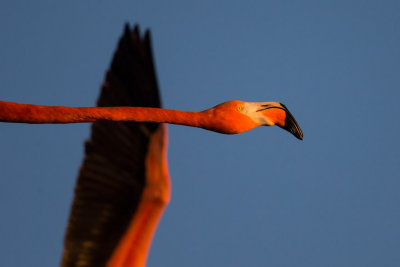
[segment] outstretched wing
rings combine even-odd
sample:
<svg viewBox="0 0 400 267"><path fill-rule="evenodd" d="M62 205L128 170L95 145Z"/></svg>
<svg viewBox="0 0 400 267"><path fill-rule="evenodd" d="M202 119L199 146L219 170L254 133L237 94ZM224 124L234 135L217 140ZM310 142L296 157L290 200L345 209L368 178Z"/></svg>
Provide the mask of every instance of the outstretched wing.
<svg viewBox="0 0 400 267"><path fill-rule="evenodd" d="M151 139L154 134L162 125L153 123L119 122L112 122L103 121L93 123L90 140L86 142L84 158L75 189L75 194L64 241L65 247L62 260L62 266L105 266L111 255L126 231L139 205L146 182L146 157ZM109 70L106 75L98 102L98 106L127 106L160 107L161 105L153 62L149 30L142 39L137 25L132 32L127 24L120 40Z"/></svg>

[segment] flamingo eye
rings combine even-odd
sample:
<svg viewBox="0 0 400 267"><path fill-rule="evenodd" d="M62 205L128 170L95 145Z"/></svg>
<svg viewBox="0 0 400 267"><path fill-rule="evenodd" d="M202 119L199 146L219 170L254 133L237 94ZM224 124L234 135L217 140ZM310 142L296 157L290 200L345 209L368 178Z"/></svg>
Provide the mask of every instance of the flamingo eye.
<svg viewBox="0 0 400 267"><path fill-rule="evenodd" d="M237 105L236 110L240 112L241 111L243 110L243 105Z"/></svg>

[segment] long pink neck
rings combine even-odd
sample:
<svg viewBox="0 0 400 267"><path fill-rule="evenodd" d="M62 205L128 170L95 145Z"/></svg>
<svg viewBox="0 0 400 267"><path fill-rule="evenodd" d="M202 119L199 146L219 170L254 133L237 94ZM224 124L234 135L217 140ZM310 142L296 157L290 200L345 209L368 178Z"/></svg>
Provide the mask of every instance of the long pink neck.
<svg viewBox="0 0 400 267"><path fill-rule="evenodd" d="M5 122L31 123L35 124L50 123L74 123L93 122L101 120L122 121L150 122L178 124L196 127L204 127L203 123L205 114L201 112L190 112L157 108L133 107L78 107L46 106L0 101L0 121Z"/></svg>
<svg viewBox="0 0 400 267"><path fill-rule="evenodd" d="M0 122L33 123L31 124L50 123L72 123L93 122L102 120L117 121L129 121L144 122L167 123L197 127L225 134L235 134L247 131L259 125L248 116L237 111L237 106L244 102L235 100L223 103L209 109L199 112L191 112L158 108L134 107L78 107L78 108L58 106L46 106L0 101Z"/></svg>

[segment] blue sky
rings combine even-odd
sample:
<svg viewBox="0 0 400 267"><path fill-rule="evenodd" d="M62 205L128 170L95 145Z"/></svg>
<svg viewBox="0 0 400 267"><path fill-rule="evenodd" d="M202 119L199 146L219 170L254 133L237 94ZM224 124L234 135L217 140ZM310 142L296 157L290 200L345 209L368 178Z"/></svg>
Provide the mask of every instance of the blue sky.
<svg viewBox="0 0 400 267"><path fill-rule="evenodd" d="M0 6L0 100L51 105L94 106L100 86L125 22L136 23L152 30L154 55L164 107L194 111L202 110L224 101L236 99L248 101L280 101L291 110L304 132L304 142L276 127L261 127L240 135L228 136L181 126L169 126L169 157L172 186L172 199L157 231L147 266L396 266L400 260L400 215L398 207L400 200L399 104L400 94L400 5L398 1L75 1L62 3L47 1L1 1ZM54 266L58 264L76 177L83 154L83 142L89 135L89 125L32 125L0 124L0 257L4 266Z"/></svg>

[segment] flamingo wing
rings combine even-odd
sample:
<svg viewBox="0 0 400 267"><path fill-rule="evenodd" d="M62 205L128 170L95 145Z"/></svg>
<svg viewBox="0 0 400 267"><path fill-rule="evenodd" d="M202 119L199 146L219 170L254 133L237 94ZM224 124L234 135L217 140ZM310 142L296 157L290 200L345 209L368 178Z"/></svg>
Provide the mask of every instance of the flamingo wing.
<svg viewBox="0 0 400 267"><path fill-rule="evenodd" d="M146 160L150 143L157 130L162 128L160 124L152 123L120 122L101 121L92 124L91 136L85 145L85 155L78 177L64 242L64 249L61 266L105 266L109 260L120 241L124 236L140 203L146 184ZM98 106L126 106L161 107L161 104L153 61L150 36L149 30L141 37L138 25L132 30L126 25L101 89L101 94L97 102Z"/></svg>

